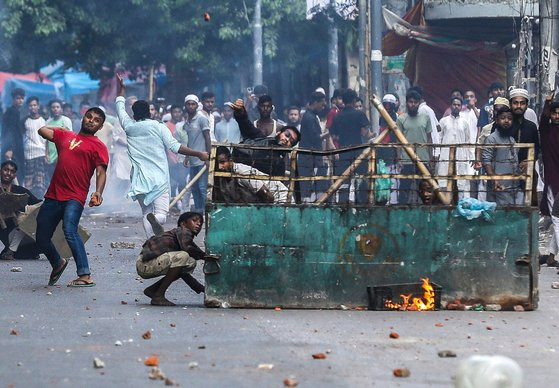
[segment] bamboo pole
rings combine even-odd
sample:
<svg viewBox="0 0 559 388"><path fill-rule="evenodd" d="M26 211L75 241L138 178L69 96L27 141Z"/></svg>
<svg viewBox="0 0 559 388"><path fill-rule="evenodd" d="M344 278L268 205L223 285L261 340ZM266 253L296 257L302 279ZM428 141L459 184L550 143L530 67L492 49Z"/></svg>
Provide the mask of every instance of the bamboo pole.
<svg viewBox="0 0 559 388"><path fill-rule="evenodd" d="M292 203L294 194L296 181L295 179L295 175L297 171L297 150L295 149L291 151L290 156L290 170L289 185L288 192L287 203Z"/></svg>
<svg viewBox="0 0 559 388"><path fill-rule="evenodd" d="M454 146L450 146L449 149L449 153L448 168L447 175L450 176L454 177L454 176L456 172L456 147ZM448 195L451 203L452 199L453 195L452 195L454 179L450 178L447 181L447 185L446 189L447 193L447 197Z"/></svg>
<svg viewBox="0 0 559 388"><path fill-rule="evenodd" d="M442 193L438 184L422 161L419 158L414 150L409 144L405 136L392 119L378 98L374 94L370 100L388 124L389 128L393 131L396 137L403 145L405 151L423 175L428 176L426 179L434 189L437 196L441 202L446 205L451 204L447 197L447 196Z"/></svg>
<svg viewBox="0 0 559 388"><path fill-rule="evenodd" d="M188 183L182 191L174 198L173 199L169 205L169 208L172 208L186 193L200 178L204 173L207 169L206 163L203 167L194 177L190 179Z"/></svg>
<svg viewBox="0 0 559 388"><path fill-rule="evenodd" d="M154 67L153 63L150 67L150 70L148 80L149 84L148 93L149 101L152 101L154 96Z"/></svg>
<svg viewBox="0 0 559 388"><path fill-rule="evenodd" d="M315 203L317 204L321 204L328 200L336 191L340 188L344 181L351 177L357 168L364 160L368 158L370 151L368 147L360 154L342 174L328 189ZM371 144L377 144L381 142L384 137L388 134L388 129L384 129L374 140L372 140Z"/></svg>
<svg viewBox="0 0 559 388"><path fill-rule="evenodd" d="M374 191L375 187L375 179L371 177L376 173L376 151L375 147L371 146L370 147L369 170L369 174L368 197L368 201L370 205L373 205L375 201L375 195Z"/></svg>
<svg viewBox="0 0 559 388"><path fill-rule="evenodd" d="M206 203L211 203L213 199L213 194L215 179L216 166L217 156L217 146L212 146L210 150L209 168L208 181L208 185L206 195Z"/></svg>
<svg viewBox="0 0 559 388"><path fill-rule="evenodd" d="M532 200L532 186L534 167L534 154L535 156L534 146L532 145L528 150L527 168L526 172L527 176L525 183L525 206L531 206Z"/></svg>

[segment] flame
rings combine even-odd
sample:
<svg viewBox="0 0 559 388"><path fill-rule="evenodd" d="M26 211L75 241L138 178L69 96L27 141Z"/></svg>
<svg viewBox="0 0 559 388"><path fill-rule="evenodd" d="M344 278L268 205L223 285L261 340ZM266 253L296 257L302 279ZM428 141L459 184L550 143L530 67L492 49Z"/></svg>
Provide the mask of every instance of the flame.
<svg viewBox="0 0 559 388"><path fill-rule="evenodd" d="M400 297L402 301L401 303L397 303L391 300L385 301L385 307L389 309L395 310L408 311L418 311L435 310L435 292L433 286L429 282L429 278L425 278L421 278L422 282L421 288L424 289L423 298L419 297L414 297L410 304L410 299L412 296L412 294L405 295L401 294Z"/></svg>

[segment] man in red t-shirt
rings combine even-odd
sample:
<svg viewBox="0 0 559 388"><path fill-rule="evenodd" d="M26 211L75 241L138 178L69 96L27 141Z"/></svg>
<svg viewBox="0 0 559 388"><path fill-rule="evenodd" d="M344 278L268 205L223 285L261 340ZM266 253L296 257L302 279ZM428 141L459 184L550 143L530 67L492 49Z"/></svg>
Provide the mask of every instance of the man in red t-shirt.
<svg viewBox="0 0 559 388"><path fill-rule="evenodd" d="M45 200L40 209L37 220L36 242L48 259L53 269L50 276L48 284L52 286L57 282L68 264L68 260L61 258L51 240L52 236L60 221L63 221L63 229L65 237L76 263L78 278L70 282L67 286L74 287L89 287L95 285L91 279L89 266L84 244L78 233L78 226L88 193L92 174L96 172L96 190L91 196L89 207L98 206L103 202L102 194L106 180L106 171L108 163L108 151L106 147L94 134L104 126L105 114L101 109L94 107L87 110L82 121L80 133L76 133L59 128L45 126L37 130L41 136L55 144L58 154L58 160L48 189L45 195Z"/></svg>

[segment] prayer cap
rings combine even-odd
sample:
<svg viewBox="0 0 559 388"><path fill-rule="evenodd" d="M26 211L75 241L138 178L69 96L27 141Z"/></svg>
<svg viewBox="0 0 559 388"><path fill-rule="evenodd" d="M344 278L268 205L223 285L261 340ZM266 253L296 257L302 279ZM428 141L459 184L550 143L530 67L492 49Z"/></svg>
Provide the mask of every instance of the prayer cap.
<svg viewBox="0 0 559 388"><path fill-rule="evenodd" d="M397 100L395 96L392 94L387 94L382 98L382 102L391 103L396 104Z"/></svg>
<svg viewBox="0 0 559 388"><path fill-rule="evenodd" d="M186 96L184 101L185 103L189 101L193 101L197 103L197 104L199 103L199 99L196 95L192 94L190 94Z"/></svg>
<svg viewBox="0 0 559 388"><path fill-rule="evenodd" d="M527 90L522 88L514 88L516 89L511 89L509 93L509 98L511 99L515 97L522 97L526 99L527 100L529 99L529 95Z"/></svg>
<svg viewBox="0 0 559 388"><path fill-rule="evenodd" d="M504 105L508 107L510 107L509 100L503 97L497 97L494 102L494 105Z"/></svg>

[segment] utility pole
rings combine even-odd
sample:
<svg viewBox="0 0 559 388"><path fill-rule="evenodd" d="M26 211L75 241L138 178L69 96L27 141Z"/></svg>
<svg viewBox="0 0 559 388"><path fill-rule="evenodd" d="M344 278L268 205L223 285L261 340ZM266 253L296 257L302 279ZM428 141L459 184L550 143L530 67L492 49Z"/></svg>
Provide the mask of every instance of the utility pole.
<svg viewBox="0 0 559 388"><path fill-rule="evenodd" d="M539 101L542 105L545 96L549 95L552 90L559 88L557 81L559 78L558 68L559 54L559 0L539 0L539 7L540 33L541 60L540 67L540 97Z"/></svg>
<svg viewBox="0 0 559 388"><path fill-rule="evenodd" d="M261 10L261 0L255 0L255 6L253 22L253 40L254 60L254 64L253 85L259 85L263 83L263 54L262 33Z"/></svg>
<svg viewBox="0 0 559 388"><path fill-rule="evenodd" d="M383 90L382 81L382 10L382 0L371 0L371 43L371 60L372 90L371 92L381 99ZM371 119L372 123L373 132L378 134L379 126L379 115L375 108L372 113Z"/></svg>
<svg viewBox="0 0 559 388"><path fill-rule="evenodd" d="M332 97L334 91L338 86L338 31L334 19L333 14L335 13L336 1L334 0L330 0L330 7L328 19L328 33L329 37L328 54L328 61L329 83L329 97Z"/></svg>
<svg viewBox="0 0 559 388"><path fill-rule="evenodd" d="M359 31L358 35L359 57L359 77L358 81L359 87L359 94L364 103L365 111L368 111L367 107L369 106L368 101L367 85L365 80L366 68L366 41L368 33L367 26L368 22L367 5L367 0L358 0L358 21Z"/></svg>

